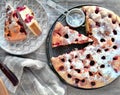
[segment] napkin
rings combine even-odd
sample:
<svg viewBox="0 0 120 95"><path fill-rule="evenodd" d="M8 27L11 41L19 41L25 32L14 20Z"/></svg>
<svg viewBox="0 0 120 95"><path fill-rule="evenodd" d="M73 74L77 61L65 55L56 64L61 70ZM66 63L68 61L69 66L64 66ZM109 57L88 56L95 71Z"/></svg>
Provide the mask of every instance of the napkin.
<svg viewBox="0 0 120 95"><path fill-rule="evenodd" d="M19 84L17 86L13 86L12 84L6 76L1 72L0 71L0 76L3 80L7 88L11 93L11 95L64 95L65 93L65 87L54 74L48 66L47 63L43 62L39 60L35 60L31 59L23 58L12 56L6 56L5 60L2 62L7 65L10 70L15 74L19 81ZM26 68L27 67L29 68Z"/></svg>

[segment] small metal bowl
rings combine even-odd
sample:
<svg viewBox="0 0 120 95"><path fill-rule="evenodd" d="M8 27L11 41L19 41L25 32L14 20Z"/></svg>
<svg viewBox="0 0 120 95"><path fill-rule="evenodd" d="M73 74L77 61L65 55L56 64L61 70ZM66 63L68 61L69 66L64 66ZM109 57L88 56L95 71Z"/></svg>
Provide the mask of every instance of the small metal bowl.
<svg viewBox="0 0 120 95"><path fill-rule="evenodd" d="M69 11L68 12L66 15L66 21L69 26L75 28L79 27L84 23L85 19L85 15L83 11L81 11L83 10L79 8L76 8L72 9Z"/></svg>

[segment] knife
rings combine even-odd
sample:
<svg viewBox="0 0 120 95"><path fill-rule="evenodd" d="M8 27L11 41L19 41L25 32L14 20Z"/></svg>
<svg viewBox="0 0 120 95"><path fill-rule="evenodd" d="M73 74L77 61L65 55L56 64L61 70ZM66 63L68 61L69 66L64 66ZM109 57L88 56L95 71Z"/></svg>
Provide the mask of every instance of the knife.
<svg viewBox="0 0 120 95"><path fill-rule="evenodd" d="M0 80L0 95L9 95L7 90L1 78Z"/></svg>
<svg viewBox="0 0 120 95"><path fill-rule="evenodd" d="M15 87L19 82L19 81L15 75L6 65L2 63L2 59L4 58L1 59L0 57L0 68L1 70L11 82Z"/></svg>

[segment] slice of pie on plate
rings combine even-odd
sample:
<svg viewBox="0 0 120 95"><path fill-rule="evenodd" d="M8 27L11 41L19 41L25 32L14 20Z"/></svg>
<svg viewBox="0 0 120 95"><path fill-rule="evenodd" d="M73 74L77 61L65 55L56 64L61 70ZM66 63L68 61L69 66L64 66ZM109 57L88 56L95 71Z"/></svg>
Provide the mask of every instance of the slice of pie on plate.
<svg viewBox="0 0 120 95"><path fill-rule="evenodd" d="M62 46L72 44L81 44L86 43L94 41L93 40L82 34L78 33L78 31L71 29L67 26L63 26L60 22L57 22L54 28L52 38L52 47Z"/></svg>
<svg viewBox="0 0 120 95"><path fill-rule="evenodd" d="M29 29L29 31L31 31L35 36L39 36L41 34L42 30L34 15L33 11L25 5L23 6L17 7L17 12L18 16L20 19L21 23L23 23L24 27Z"/></svg>
<svg viewBox="0 0 120 95"><path fill-rule="evenodd" d="M5 24L4 35L6 40L10 42L22 41L26 39L27 37L27 35L22 23L20 23L19 18L18 18L16 10L14 10L14 8L12 6L8 5L6 7L6 15Z"/></svg>

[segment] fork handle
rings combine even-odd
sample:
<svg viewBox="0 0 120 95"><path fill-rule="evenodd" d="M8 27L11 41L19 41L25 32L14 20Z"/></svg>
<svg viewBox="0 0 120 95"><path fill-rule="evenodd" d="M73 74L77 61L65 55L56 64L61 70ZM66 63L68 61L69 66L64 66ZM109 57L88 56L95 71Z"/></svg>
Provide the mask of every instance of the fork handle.
<svg viewBox="0 0 120 95"><path fill-rule="evenodd" d="M0 64L0 68L1 70L12 83L15 87L19 82L19 81L12 71L5 65L1 63Z"/></svg>

